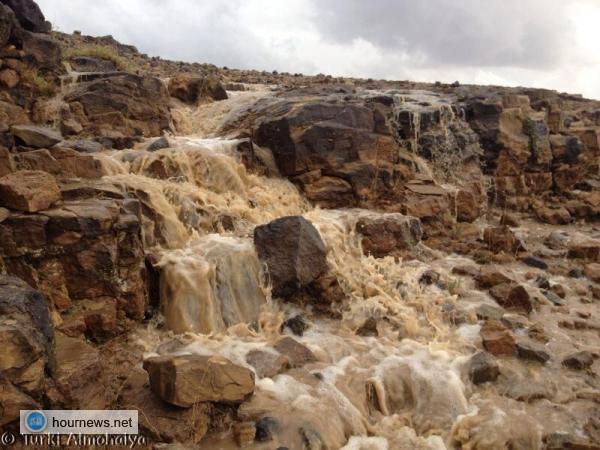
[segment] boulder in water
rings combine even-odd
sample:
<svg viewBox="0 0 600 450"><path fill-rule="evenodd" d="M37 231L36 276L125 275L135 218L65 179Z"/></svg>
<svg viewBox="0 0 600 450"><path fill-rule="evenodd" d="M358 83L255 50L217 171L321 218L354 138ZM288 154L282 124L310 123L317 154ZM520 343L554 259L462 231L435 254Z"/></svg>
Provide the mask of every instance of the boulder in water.
<svg viewBox="0 0 600 450"><path fill-rule="evenodd" d="M255 384L253 372L246 368L234 364L225 358L217 356L184 355L180 356L162 356L150 358L144 361L144 369L148 372L152 391L164 401L177 406L188 408L199 402L210 402L241 403L253 393Z"/></svg>
<svg viewBox="0 0 600 450"><path fill-rule="evenodd" d="M256 227L254 231L254 242L260 259L266 264L271 281L274 295L280 297L288 297L314 281L327 270L326 251L325 245L315 227L308 221L300 216L288 216L273 221L267 224Z"/></svg>
<svg viewBox="0 0 600 450"><path fill-rule="evenodd" d="M33 125L16 125L11 127L11 131L14 136L26 146L37 148L47 148L51 147L64 139L59 132L51 128Z"/></svg>

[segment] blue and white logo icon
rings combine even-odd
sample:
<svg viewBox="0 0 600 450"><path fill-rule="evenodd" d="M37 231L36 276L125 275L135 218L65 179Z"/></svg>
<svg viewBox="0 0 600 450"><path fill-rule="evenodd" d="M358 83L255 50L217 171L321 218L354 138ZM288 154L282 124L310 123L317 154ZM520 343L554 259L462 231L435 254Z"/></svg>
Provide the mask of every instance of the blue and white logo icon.
<svg viewBox="0 0 600 450"><path fill-rule="evenodd" d="M42 411L29 411L25 417L25 425L28 430L33 433L39 433L45 430L47 426L47 419L45 415Z"/></svg>

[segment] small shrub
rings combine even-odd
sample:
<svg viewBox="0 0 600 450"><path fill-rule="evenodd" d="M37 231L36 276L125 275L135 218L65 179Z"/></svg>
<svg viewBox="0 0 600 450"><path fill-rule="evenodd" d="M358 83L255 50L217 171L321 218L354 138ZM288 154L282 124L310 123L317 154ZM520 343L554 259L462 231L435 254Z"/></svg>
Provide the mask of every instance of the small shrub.
<svg viewBox="0 0 600 450"><path fill-rule="evenodd" d="M49 97L53 96L56 92L56 86L41 76L36 68L30 66L21 72L21 79L22 83L30 86L35 94L45 97Z"/></svg>
<svg viewBox="0 0 600 450"><path fill-rule="evenodd" d="M126 60L119 55L117 50L114 47L91 44L89 45L85 45L75 48L68 49L63 52L63 57L67 60L71 60L78 57L92 57L107 60L113 62L118 70L129 71L130 65Z"/></svg>

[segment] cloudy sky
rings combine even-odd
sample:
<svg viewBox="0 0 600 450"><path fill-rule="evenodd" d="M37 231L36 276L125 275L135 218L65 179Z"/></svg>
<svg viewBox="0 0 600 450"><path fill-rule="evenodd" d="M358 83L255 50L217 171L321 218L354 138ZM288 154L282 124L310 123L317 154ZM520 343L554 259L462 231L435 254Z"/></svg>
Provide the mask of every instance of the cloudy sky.
<svg viewBox="0 0 600 450"><path fill-rule="evenodd" d="M600 99L600 0L95 0L37 0L48 19L61 31L81 30L84 34L99 35L111 34L121 42L136 45L140 51L170 59L213 63L219 66L379 78L488 84L519 85L551 88Z"/></svg>

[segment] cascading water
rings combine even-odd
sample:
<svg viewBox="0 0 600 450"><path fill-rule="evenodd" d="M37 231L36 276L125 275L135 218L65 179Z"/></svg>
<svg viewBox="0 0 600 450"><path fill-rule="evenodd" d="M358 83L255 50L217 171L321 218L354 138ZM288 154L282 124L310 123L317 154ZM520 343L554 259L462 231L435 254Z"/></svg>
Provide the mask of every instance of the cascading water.
<svg viewBox="0 0 600 450"><path fill-rule="evenodd" d="M290 181L251 174L242 165L236 150L239 140L171 138L172 147L158 151L132 150L99 155L106 174L104 180L117 186L142 203L144 245L153 253L160 276L161 309L169 331L186 334L185 344L176 346L176 352L209 355L218 354L255 371L245 359L251 350L276 351L271 347L280 336L282 319L297 311L296 307L271 298L270 289L252 242L253 227L287 215L303 215L317 227L327 247L329 264L347 297L338 320L304 314L311 327L300 337L294 337L312 350L318 361L270 378L257 376L255 392L251 400L241 405L238 415L243 421L266 415L276 417L281 426L275 442L250 448L276 448L278 443L293 449L311 448L346 449L444 449L451 438L450 429L471 430L468 419L478 409L467 400L468 389L463 382L466 361L473 348L472 324L452 330L442 318L440 305L456 302L456 297L436 286L424 287L417 281L428 266L418 261L404 262L391 256L377 259L363 254L355 228L358 218L380 214L363 210L323 210L311 207ZM155 328L137 333L149 356L174 350L167 344L170 335ZM369 317L380 318L377 337L359 337L353 332ZM206 448L238 448L232 438L207 439ZM442 266L439 270L445 277L449 272ZM414 135L418 140L418 118Z"/></svg>

